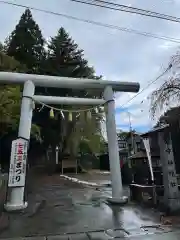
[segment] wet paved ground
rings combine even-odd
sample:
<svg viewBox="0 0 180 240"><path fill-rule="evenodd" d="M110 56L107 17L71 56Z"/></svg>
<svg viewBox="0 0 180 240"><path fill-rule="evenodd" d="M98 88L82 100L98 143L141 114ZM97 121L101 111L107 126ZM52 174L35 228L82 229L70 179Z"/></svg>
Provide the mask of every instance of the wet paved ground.
<svg viewBox="0 0 180 240"><path fill-rule="evenodd" d="M82 186L81 184L73 183L58 176L45 176L38 178L34 178L31 184L31 191L29 195L29 206L24 213L14 214L9 215L10 218L9 227L0 234L1 239L9 238L13 237L19 239L19 237L29 237L26 239L61 239L65 240L69 239L86 240L86 239L99 240L103 239L105 240L114 238L118 239L122 239L123 236L133 240L135 236L139 239L180 239L180 235L177 233L170 233L171 229L167 227L163 228L164 229L151 227L159 224L159 214L149 209L149 210L130 204L121 207L117 206L108 206L105 202L105 197L110 194L111 190L107 188L96 189ZM35 209L35 206L41 203L39 208ZM124 193L129 193L126 189ZM69 235L62 235L66 233Z"/></svg>
<svg viewBox="0 0 180 240"><path fill-rule="evenodd" d="M106 172L102 173L104 172L96 171L92 171L86 174L68 174L68 176L75 178L77 178L82 181L87 181L92 183L96 183L98 185L106 185L111 184L111 180L110 173Z"/></svg>

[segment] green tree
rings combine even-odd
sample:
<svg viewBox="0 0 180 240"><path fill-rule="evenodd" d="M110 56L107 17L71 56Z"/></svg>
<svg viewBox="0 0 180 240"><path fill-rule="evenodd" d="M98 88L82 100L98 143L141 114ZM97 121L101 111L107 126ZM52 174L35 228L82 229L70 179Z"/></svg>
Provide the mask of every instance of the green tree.
<svg viewBox="0 0 180 240"><path fill-rule="evenodd" d="M17 128L17 124L19 120L20 102L21 90L19 86L13 86L2 84L4 85L0 85L0 133L1 137L9 131L9 130ZM14 59L8 56L1 52L0 53L0 71L9 71L13 72L14 71L22 71L24 70L24 66L20 66L22 65Z"/></svg>
<svg viewBox="0 0 180 240"><path fill-rule="evenodd" d="M4 134L6 134L10 131L16 131L18 127L20 115L20 111L21 97L22 95L21 90L21 86L16 86L8 85L2 84L4 85L0 85L0 133L0 137L4 136ZM0 53L0 71L21 72L22 72L26 71L26 67L11 57L8 56L1 52ZM32 126L32 134L38 138L40 137L40 132L39 128L35 125Z"/></svg>
<svg viewBox="0 0 180 240"><path fill-rule="evenodd" d="M3 45L0 41L0 52L4 51L3 50Z"/></svg>
<svg viewBox="0 0 180 240"><path fill-rule="evenodd" d="M93 68L88 66L88 62L84 57L83 50L80 50L77 45L71 38L64 28L60 28L56 36L52 37L48 45L48 50L47 59L44 60L41 68L44 74L69 77L94 78L98 80L98 77L95 76ZM96 130L101 128L100 127L101 116L96 114L92 116L91 124L85 120L85 118L81 112L81 118L77 118L78 113L73 113L73 121L71 122L68 121L68 114L64 113L65 119L63 120L60 113L56 113L56 120L49 119L49 112L44 108L43 115L43 119L39 118L40 121L43 126L42 129L42 134L47 145L52 144L49 142L53 140L53 145L60 144L63 151L65 150L69 151L75 155L78 151L80 143L83 139L83 133L86 139L88 134L88 144L91 136L91 140L93 136L92 131L94 134L94 139L100 139L99 135L96 135ZM99 97L101 92L87 91L68 89L56 89L38 88L38 93L42 94L43 93L50 95L60 96L93 97ZM70 110L78 109L78 106L71 106ZM64 109L69 108L69 106L60 106ZM84 106L84 108L88 108L90 106ZM95 144L96 148L100 144ZM96 142L98 142L94 140L91 144ZM49 136L53 136L50 140ZM92 144L90 148L93 148ZM87 129L90 131L88 133Z"/></svg>
<svg viewBox="0 0 180 240"><path fill-rule="evenodd" d="M45 42L38 26L34 20L29 9L26 9L16 27L4 44L4 52L18 61L21 65L23 64L27 67L26 72L39 74L72 77L90 78L99 79L99 77L95 76L94 69L88 66L88 62L84 57L83 50L79 49L78 46L71 38L64 28L60 28L56 36L51 38L50 42L48 44L48 50L45 50L44 46ZM77 122L81 122L82 128L88 127L85 124L86 120L78 120L76 114L74 113L72 122L68 122L68 114L64 114L66 119L62 119L60 112L56 112L54 120L49 118L49 109L45 108L41 111L36 108L33 118L33 123L37 124L41 129L42 138L45 147L51 144L54 148L57 144L61 145L61 149L65 149L70 148L73 153L69 139L72 138L73 131L79 132L77 125ZM95 98L101 96L100 91L84 90L62 89L40 88L36 88L36 93L41 94L59 96L93 97ZM96 133L100 128L101 115L92 116L92 122L91 126L92 130L89 130L88 136L86 129L83 137L89 140L94 135L89 133ZM77 106L73 106L70 110L77 109ZM102 138L95 134L97 140ZM63 108L68 108L65 106L60 106ZM85 109L90 106L84 106ZM98 144L94 145L98 147Z"/></svg>
<svg viewBox="0 0 180 240"><path fill-rule="evenodd" d="M48 56L46 62L46 70L45 70L47 74L51 74L59 76L72 77L83 77L90 78L94 77L94 69L88 66L88 62L84 58L83 54L83 50L78 49L78 45L71 39L69 35L65 30L65 29L61 27L58 32L56 36L51 38L51 40L48 45Z"/></svg>
<svg viewBox="0 0 180 240"><path fill-rule="evenodd" d="M178 123L179 126L180 122L180 118L179 120L180 112L180 107L174 107L168 110L162 115L161 115L159 119L155 125L154 128L163 126L168 124L172 125L176 123Z"/></svg>
<svg viewBox="0 0 180 240"><path fill-rule="evenodd" d="M27 69L25 65L21 64L13 58L8 56L2 52L0 52L0 71L4 71L17 72L25 72Z"/></svg>
<svg viewBox="0 0 180 240"><path fill-rule="evenodd" d="M177 103L180 99L180 77L179 72L180 56L180 52L177 52L171 59L169 64L165 71L156 79L163 78L164 78L164 81L162 85L151 93L151 106L150 110L153 120L156 116L160 114L158 113L163 111L162 110L166 111L170 105L170 103L177 101Z"/></svg>
<svg viewBox="0 0 180 240"><path fill-rule="evenodd" d="M117 134L118 140L126 140L131 134L132 133L128 131L128 132L120 130Z"/></svg>
<svg viewBox="0 0 180 240"><path fill-rule="evenodd" d="M40 64L42 60L45 56L44 45L45 42L42 36L42 34L40 30L38 25L36 23L33 18L30 10L26 9L24 13L22 15L19 22L16 26L14 31L11 33L10 37L6 40L5 45L5 50L6 54L15 58L19 63L24 64L25 64L27 68L29 73L37 73L39 72Z"/></svg>

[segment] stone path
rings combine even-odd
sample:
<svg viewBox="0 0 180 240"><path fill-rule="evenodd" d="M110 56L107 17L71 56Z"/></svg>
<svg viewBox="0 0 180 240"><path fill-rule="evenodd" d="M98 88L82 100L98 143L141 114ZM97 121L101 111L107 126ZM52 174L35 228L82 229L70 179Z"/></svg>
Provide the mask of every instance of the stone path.
<svg viewBox="0 0 180 240"><path fill-rule="evenodd" d="M168 240L170 239L175 240L179 240L180 238L180 231L173 231L168 228L163 228L165 229L159 228L149 228L145 227L147 228L142 228L138 230L136 229L132 230L128 232L127 230L119 229L114 230L110 229L106 231L96 231L84 233L65 234L61 235L41 236L30 237L18 238L6 238L6 240L106 240L115 239L120 240L125 239L134 240L132 239L143 240Z"/></svg>
<svg viewBox="0 0 180 240"><path fill-rule="evenodd" d="M58 175L54 176L48 176L32 177L29 186L29 193L28 198L29 206L24 212L18 213L8 214L9 222L9 226L0 235L0 239L8 239L8 238L32 240L50 239L52 240L59 239L68 240L66 239L79 240L95 240L120 239L125 238L134 239L137 235L139 239L156 239L154 238L149 238L153 235L162 236L166 233L168 235L172 229L167 227L162 229L156 227L159 223L159 214L150 209L146 209L130 204L123 206L108 206L105 200L107 192L106 189L100 191L92 187L85 187L81 184L71 182L62 178Z"/></svg>

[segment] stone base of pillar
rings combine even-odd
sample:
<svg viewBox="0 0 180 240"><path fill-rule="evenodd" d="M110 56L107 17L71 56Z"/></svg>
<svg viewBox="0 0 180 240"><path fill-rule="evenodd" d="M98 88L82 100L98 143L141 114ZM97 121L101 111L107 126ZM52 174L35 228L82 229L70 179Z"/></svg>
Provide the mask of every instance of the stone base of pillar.
<svg viewBox="0 0 180 240"><path fill-rule="evenodd" d="M128 197L127 196L123 196L118 198L112 197L107 198L108 203L113 204L111 205L116 205L114 204L119 205L123 205L127 203L128 203Z"/></svg>
<svg viewBox="0 0 180 240"><path fill-rule="evenodd" d="M12 211L16 211L25 210L23 209L27 208L28 204L27 202L22 203L24 204L18 205L12 204L7 202L4 206L5 210L8 212Z"/></svg>

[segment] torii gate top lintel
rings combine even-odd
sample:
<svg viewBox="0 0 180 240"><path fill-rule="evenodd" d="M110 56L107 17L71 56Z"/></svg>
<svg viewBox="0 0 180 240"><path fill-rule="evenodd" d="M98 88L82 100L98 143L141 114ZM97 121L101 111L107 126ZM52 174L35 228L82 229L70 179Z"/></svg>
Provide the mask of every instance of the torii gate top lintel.
<svg viewBox="0 0 180 240"><path fill-rule="evenodd" d="M138 92L140 87L140 84L135 82L122 82L118 81L102 80L98 80L83 78L73 78L63 77L53 76L41 75L29 74L6 72L0 72L0 84L2 83L7 84L5 83L18 84L22 84L27 81L29 80L33 82L37 86L46 87L61 88L65 88L86 89L90 88L95 89L103 89L107 86L112 86L113 91L120 92Z"/></svg>

